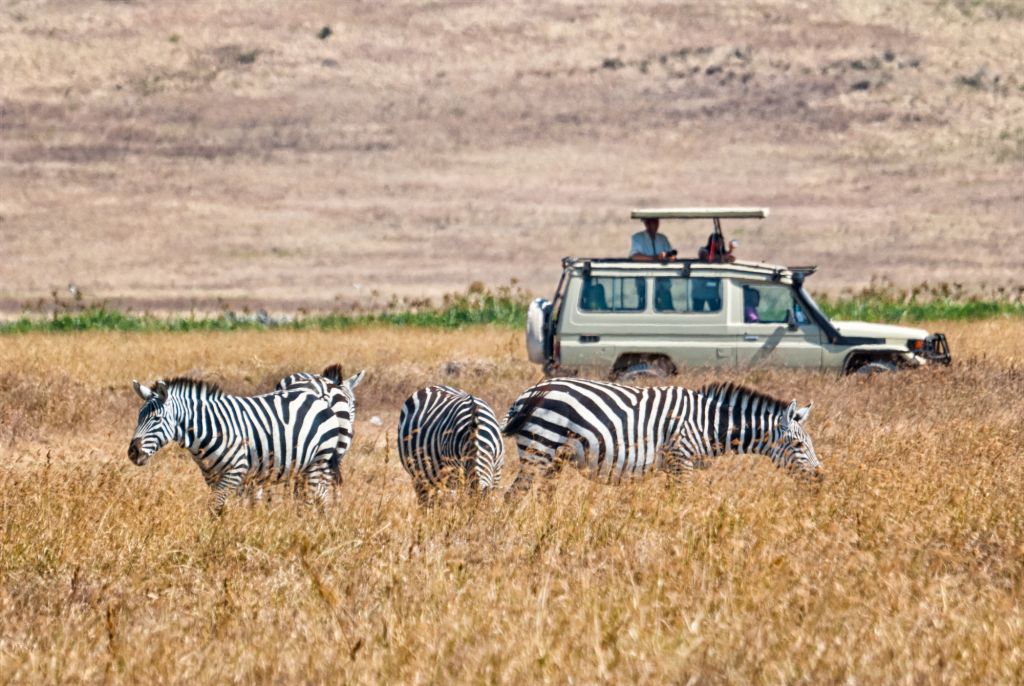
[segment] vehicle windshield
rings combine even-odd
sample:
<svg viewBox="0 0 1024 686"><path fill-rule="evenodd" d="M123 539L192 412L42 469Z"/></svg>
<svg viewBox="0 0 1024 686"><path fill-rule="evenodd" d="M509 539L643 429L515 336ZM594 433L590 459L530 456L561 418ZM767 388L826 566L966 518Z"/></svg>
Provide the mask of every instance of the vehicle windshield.
<svg viewBox="0 0 1024 686"><path fill-rule="evenodd" d="M804 300L809 307L815 310L821 312L820 308L809 292L805 288L801 288L801 293Z"/></svg>

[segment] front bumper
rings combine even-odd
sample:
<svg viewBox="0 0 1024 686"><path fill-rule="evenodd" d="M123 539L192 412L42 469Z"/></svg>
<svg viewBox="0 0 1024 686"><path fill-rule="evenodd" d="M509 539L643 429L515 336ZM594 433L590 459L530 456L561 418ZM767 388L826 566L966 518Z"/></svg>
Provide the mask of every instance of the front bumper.
<svg viewBox="0 0 1024 686"><path fill-rule="evenodd" d="M925 340L923 349L921 355L927 362L946 365L950 365L951 361L951 356L948 343L944 334L940 333L930 334Z"/></svg>

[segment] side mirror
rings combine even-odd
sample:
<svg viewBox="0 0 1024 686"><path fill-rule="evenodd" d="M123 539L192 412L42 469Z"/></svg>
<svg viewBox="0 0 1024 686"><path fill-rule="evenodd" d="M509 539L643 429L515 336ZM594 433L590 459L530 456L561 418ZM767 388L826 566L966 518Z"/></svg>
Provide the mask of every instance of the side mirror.
<svg viewBox="0 0 1024 686"><path fill-rule="evenodd" d="M788 308L786 315L786 321L787 327L789 331L795 331L800 330L793 310Z"/></svg>

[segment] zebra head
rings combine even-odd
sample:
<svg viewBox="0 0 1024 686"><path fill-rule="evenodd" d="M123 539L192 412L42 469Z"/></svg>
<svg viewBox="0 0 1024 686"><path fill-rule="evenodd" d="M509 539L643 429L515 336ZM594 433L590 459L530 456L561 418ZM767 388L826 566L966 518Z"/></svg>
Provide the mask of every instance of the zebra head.
<svg viewBox="0 0 1024 686"><path fill-rule="evenodd" d="M795 399L780 415L772 436L770 457L775 465L818 477L821 464L816 455L810 435L806 432L804 425L813 404L798 409Z"/></svg>
<svg viewBox="0 0 1024 686"><path fill-rule="evenodd" d="M135 391L144 402L139 414L136 430L128 449L128 455L132 462L140 466L145 465L151 456L169 442L175 436L177 423L174 416L173 407L167 401L168 390L166 382L158 380L151 390L134 379L133 386Z"/></svg>

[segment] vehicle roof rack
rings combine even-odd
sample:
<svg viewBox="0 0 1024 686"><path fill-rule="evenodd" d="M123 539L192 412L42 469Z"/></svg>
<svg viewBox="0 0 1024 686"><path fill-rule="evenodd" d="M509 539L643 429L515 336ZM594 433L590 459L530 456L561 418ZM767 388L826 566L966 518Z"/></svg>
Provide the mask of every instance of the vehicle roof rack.
<svg viewBox="0 0 1024 686"><path fill-rule="evenodd" d="M717 207L719 208L656 208L634 209L631 213L631 219L721 219L725 218L734 219L763 219L769 216L769 208Z"/></svg>
<svg viewBox="0 0 1024 686"><path fill-rule="evenodd" d="M783 278L790 274L799 274L803 277L812 274L815 267L798 267L798 272L791 271L790 267L774 264L739 260L731 263L712 262L685 258L670 262L651 263L637 261L622 257L583 257L567 256L562 259L562 269L577 268L585 274L608 269L626 269L623 273L636 272L663 272L668 275L676 271L683 271L688 275L708 271L723 271L751 274L767 277Z"/></svg>

